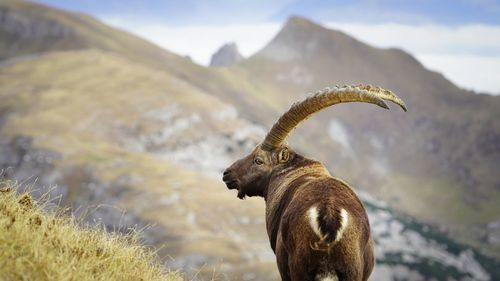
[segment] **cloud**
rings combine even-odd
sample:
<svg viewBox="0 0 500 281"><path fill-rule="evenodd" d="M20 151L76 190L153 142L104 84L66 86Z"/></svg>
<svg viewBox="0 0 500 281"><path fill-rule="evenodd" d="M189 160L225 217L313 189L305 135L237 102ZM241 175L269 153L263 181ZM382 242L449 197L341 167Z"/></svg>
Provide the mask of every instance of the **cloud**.
<svg viewBox="0 0 500 281"><path fill-rule="evenodd" d="M449 26L431 24L421 25L410 25L394 23L371 24L329 23L325 26L344 31L360 40L379 47L397 47L402 48L415 54L420 53L465 54L486 55L500 56L500 25L471 24L453 27Z"/></svg>
<svg viewBox="0 0 500 281"><path fill-rule="evenodd" d="M450 80L459 86L463 88L469 89L481 92L486 92L491 94L500 95L500 56L491 57L471 55L445 55L441 54L437 55L433 54L421 54L416 57L428 68L442 73Z"/></svg>
<svg viewBox="0 0 500 281"><path fill-rule="evenodd" d="M394 47L403 49L414 55L428 68L442 73L453 82L462 87L479 91L500 94L500 26L475 24L452 27L440 25L412 25L391 23L377 24L363 24L331 23L324 24L329 27L341 30L362 41L374 46L383 48ZM211 55L223 44L232 41L236 42L242 54L247 57L256 52L267 44L280 29L281 23L221 25L175 26L145 22L124 21L119 18L108 18L102 19L107 23L128 30L180 55L188 55L196 62L203 65L208 65Z"/></svg>

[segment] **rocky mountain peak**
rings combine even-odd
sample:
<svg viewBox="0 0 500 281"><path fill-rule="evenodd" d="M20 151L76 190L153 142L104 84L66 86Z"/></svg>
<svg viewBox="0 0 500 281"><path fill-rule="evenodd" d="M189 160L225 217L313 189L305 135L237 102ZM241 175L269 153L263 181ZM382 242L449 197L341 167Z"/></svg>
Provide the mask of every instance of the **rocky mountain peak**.
<svg viewBox="0 0 500 281"><path fill-rule="evenodd" d="M235 42L232 42L225 44L221 47L212 55L210 65L215 67L232 65L233 64L237 63L243 59L243 57L240 53L237 46Z"/></svg>
<svg viewBox="0 0 500 281"><path fill-rule="evenodd" d="M326 53L330 56L335 53L333 47L343 51L344 48L358 47L355 45L362 43L344 33L339 31L328 29L308 19L297 16L291 16L280 31L266 47L259 52L259 55L279 61L287 61L307 58L311 56L320 55Z"/></svg>

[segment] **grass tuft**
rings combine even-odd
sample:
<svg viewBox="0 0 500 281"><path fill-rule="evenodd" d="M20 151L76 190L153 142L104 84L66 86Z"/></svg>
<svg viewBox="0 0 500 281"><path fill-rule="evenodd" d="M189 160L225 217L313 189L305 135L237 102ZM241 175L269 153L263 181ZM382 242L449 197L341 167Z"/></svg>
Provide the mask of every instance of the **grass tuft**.
<svg viewBox="0 0 500 281"><path fill-rule="evenodd" d="M15 184L8 182L0 182L0 275L2 280L145 280L183 280L178 273L170 271L159 263L155 252L141 245L138 241L137 234L122 234L108 233L100 228L83 227L78 225L74 217L64 215L62 211L54 213L48 213L44 211L44 203L38 203L27 193L17 194Z"/></svg>

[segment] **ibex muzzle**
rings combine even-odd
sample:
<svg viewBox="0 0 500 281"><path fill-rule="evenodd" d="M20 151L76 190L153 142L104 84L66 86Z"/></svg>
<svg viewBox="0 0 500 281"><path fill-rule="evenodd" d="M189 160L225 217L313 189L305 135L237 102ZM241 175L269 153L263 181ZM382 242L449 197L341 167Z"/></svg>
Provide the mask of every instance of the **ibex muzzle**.
<svg viewBox="0 0 500 281"><path fill-rule="evenodd" d="M277 257L278 267L283 280L301 281L308 280L367 280L374 266L373 244L367 215L363 205L350 186L340 179L332 177L324 166L320 163L297 154L286 145L286 138L300 123L316 112L335 104L349 102L364 102L374 104L389 109L384 100L391 101L397 104L406 112L406 107L403 101L392 92L378 87L359 85L328 88L313 95L298 103L293 104L291 108L279 118L262 142L247 156L235 162L224 172L223 179L229 189L238 189L238 198L242 199L246 196L262 196L266 202L266 226L271 246Z"/></svg>

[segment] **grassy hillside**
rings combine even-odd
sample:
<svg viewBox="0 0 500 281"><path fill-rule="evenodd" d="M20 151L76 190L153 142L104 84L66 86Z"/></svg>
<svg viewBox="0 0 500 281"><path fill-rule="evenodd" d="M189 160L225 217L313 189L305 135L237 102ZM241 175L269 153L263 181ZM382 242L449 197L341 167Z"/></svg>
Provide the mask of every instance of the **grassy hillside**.
<svg viewBox="0 0 500 281"><path fill-rule="evenodd" d="M8 182L0 182L0 275L2 280L159 280L167 281L182 280L179 274L169 271L158 262L156 254L150 249L140 245L135 234L124 235L108 233L100 228L87 228L77 225L74 218L62 215L60 211L56 213L46 213L40 204L32 199L28 193L17 194L15 185Z"/></svg>

